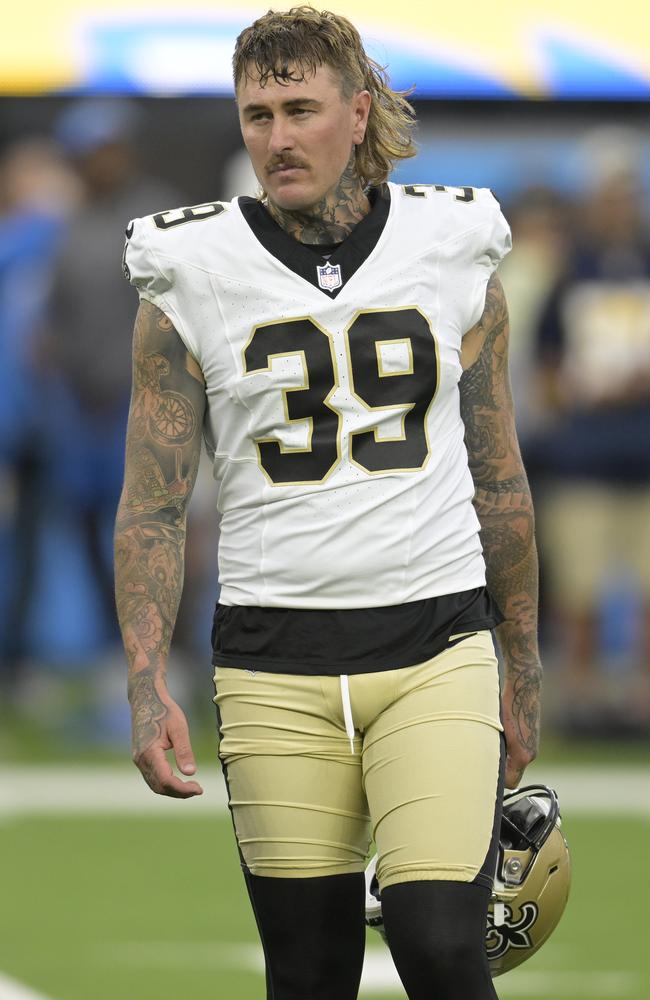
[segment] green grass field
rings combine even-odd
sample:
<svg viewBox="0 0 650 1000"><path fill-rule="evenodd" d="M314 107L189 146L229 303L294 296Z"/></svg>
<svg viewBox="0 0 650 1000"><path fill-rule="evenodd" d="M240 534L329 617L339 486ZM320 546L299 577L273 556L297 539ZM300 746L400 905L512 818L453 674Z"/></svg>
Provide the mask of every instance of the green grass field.
<svg viewBox="0 0 650 1000"><path fill-rule="evenodd" d="M2 867L0 921L0 972L54 1000L159 1000L163 998L259 1000L264 997L262 967L253 919L248 907L228 815L222 813L194 818L168 818L158 815L17 815L0 824ZM537 956L517 971L496 981L501 996L510 1000L619 997L623 1000L649 1000L650 988L647 857L650 835L648 816L590 817L565 815L565 829L572 849L574 874L571 901L558 930ZM387 953L374 933L368 938L373 976L366 980L359 997L397 1000L405 994L386 984ZM12 1000L24 994L4 990L0 978L0 998Z"/></svg>

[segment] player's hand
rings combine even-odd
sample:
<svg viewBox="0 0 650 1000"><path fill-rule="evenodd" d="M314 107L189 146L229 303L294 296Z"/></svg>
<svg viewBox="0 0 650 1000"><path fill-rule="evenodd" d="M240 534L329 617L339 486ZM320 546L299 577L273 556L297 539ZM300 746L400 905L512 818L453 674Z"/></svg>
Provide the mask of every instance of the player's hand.
<svg viewBox="0 0 650 1000"><path fill-rule="evenodd" d="M509 789L520 787L525 769L537 756L539 744L539 727L540 717L539 692L529 694L524 705L521 698L516 697L510 684L506 682L502 699L502 718L506 743L505 787Z"/></svg>
<svg viewBox="0 0 650 1000"><path fill-rule="evenodd" d="M183 775L193 775L196 770L196 763L191 746L187 721L183 711L167 692L157 694L154 702L133 706L132 721L132 735L133 759L150 788L156 793L176 798L188 798L203 794L202 786L196 781L184 781L175 774L165 752L172 749L177 767Z"/></svg>

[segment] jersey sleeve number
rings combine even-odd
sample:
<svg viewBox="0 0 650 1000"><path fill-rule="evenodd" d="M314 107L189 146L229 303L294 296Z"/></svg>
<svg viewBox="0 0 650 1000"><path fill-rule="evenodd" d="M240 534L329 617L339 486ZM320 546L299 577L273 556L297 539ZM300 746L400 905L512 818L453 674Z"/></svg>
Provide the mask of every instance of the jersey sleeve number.
<svg viewBox="0 0 650 1000"><path fill-rule="evenodd" d="M416 308L361 312L346 330L351 389L365 409L377 416L377 424L371 429L351 433L350 456L353 462L369 473L418 470L424 466L429 454L426 417L437 390L439 367L436 343L428 321ZM304 371L304 386L282 390L286 421L308 420L310 429L307 449L289 448L276 439L258 439L256 443L262 469L272 485L317 484L327 478L340 461L342 416L329 402L339 383L331 334L321 328L310 317L258 326L244 350L245 374L271 369L272 358L299 355ZM402 418L401 433L389 436L379 428L386 416Z"/></svg>
<svg viewBox="0 0 650 1000"><path fill-rule="evenodd" d="M459 202L470 203L476 200L476 193L474 188L466 186L460 187L451 187L439 184L431 185L403 185L403 190L406 195L413 197L426 197L428 191L453 193L455 201Z"/></svg>
<svg viewBox="0 0 650 1000"><path fill-rule="evenodd" d="M217 216L226 211L226 206L220 202L210 202L204 204L188 207L169 210L153 215L153 221L158 229L165 230L190 222L203 220Z"/></svg>

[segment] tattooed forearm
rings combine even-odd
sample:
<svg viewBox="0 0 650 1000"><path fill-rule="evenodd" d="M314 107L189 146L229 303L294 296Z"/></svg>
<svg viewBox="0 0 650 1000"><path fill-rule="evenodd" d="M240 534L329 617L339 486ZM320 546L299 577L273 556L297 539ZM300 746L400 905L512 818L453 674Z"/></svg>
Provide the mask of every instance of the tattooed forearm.
<svg viewBox="0 0 650 1000"><path fill-rule="evenodd" d="M297 240L307 244L327 244L341 242L347 237L355 226L369 212L369 203L361 185L355 166L354 151L335 190L329 193L306 212L292 212L282 208L269 199L267 203L268 210L282 228Z"/></svg>
<svg viewBox="0 0 650 1000"><path fill-rule="evenodd" d="M149 746L158 737L160 732L158 723L165 717L167 710L165 705L161 700L156 689L156 675L155 668L151 667L143 670L129 678L128 688L129 700L132 706L134 739L133 746L134 755L138 755Z"/></svg>
<svg viewBox="0 0 650 1000"><path fill-rule="evenodd" d="M461 412L465 426L465 437L470 467L476 487L474 504L481 524L481 537L486 565L488 586L506 619L497 631L506 669L506 683L521 744L535 753L538 739L541 674L537 636L538 571L532 500L517 441L507 365L508 331L507 309L500 281L494 276L489 282L484 313L476 327L466 335L473 360L462 376L460 384Z"/></svg>
<svg viewBox="0 0 650 1000"><path fill-rule="evenodd" d="M129 698L132 706L134 755L139 754L160 735L160 726L167 713L163 697L166 663L182 589L186 509L196 475L200 451L200 432L205 404L205 392L200 368L186 350L168 318L155 307L144 301L139 308L134 335L133 390L127 434L124 488L118 510L115 535L116 606L129 666Z"/></svg>
<svg viewBox="0 0 650 1000"><path fill-rule="evenodd" d="M142 669L160 656L167 656L182 586L184 529L170 524L144 522L117 530L115 541L116 603L129 663L136 669Z"/></svg>

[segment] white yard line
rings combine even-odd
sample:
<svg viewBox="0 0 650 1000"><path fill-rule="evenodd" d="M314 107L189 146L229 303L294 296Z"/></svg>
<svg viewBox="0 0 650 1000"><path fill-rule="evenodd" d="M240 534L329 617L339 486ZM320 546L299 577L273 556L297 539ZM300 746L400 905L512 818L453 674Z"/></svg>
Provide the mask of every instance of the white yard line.
<svg viewBox="0 0 650 1000"><path fill-rule="evenodd" d="M217 811L223 812L227 807L225 787L218 765L198 777L204 788L204 795L187 800L172 799L154 794L148 788L134 766L22 766L0 767L0 817L24 815L81 813L86 814L116 813L129 814L138 813L143 814L158 813L186 818Z"/></svg>
<svg viewBox="0 0 650 1000"><path fill-rule="evenodd" d="M99 963L119 964L134 968L152 968L179 971L194 969L217 971L224 968L237 968L262 975L264 963L261 947L245 942L186 942L150 941L141 943L129 942L106 945L98 954ZM608 970L585 973L576 970L530 971L518 969L499 978L497 983L500 997L522 996L547 1000L551 996L564 1000L586 997L596 1000L611 998L624 998L635 993L639 995L640 977L628 972ZM360 998L390 993L404 993L389 951L371 947L366 953L361 983Z"/></svg>
<svg viewBox="0 0 650 1000"><path fill-rule="evenodd" d="M263 973L265 964L261 945L248 942L228 942L216 940L187 942L171 941L153 941L112 943L96 948L96 958L99 964L118 965L136 968L182 971L194 969L214 971L226 968L244 969Z"/></svg>
<svg viewBox="0 0 650 1000"><path fill-rule="evenodd" d="M598 998L623 998L635 992L639 986L639 977L626 972L610 971L583 973L574 970L556 971L527 971L523 969L517 969L498 978L496 987L500 997L519 996L548 999L552 997L562 1000L575 1000L579 997ZM365 996L404 991L389 953L385 951L370 951L366 953L361 984L360 1000Z"/></svg>
<svg viewBox="0 0 650 1000"><path fill-rule="evenodd" d="M157 796L148 789L134 767L35 766L21 765L0 767L0 818L28 815L82 813L87 814L107 813L140 814L163 813L168 817L189 818L226 811L227 805L225 786L217 763L203 768L197 777L205 789L203 796L183 801ZM539 765L530 769L526 779L543 781L557 790L562 808L566 815L588 814L605 815L636 815L650 818L650 768L631 768L613 767L589 768L572 766L545 768Z"/></svg>
<svg viewBox="0 0 650 1000"><path fill-rule="evenodd" d="M7 976L0 972L0 1000L53 1000L44 994L35 991L21 983Z"/></svg>
<svg viewBox="0 0 650 1000"><path fill-rule="evenodd" d="M640 977L625 971L607 971L585 973L573 970L567 971L533 971L515 970L497 980L497 987L501 997L507 997L512 995L545 998L552 997L557 999L583 997L596 998L624 998L632 994L639 996L641 986Z"/></svg>

